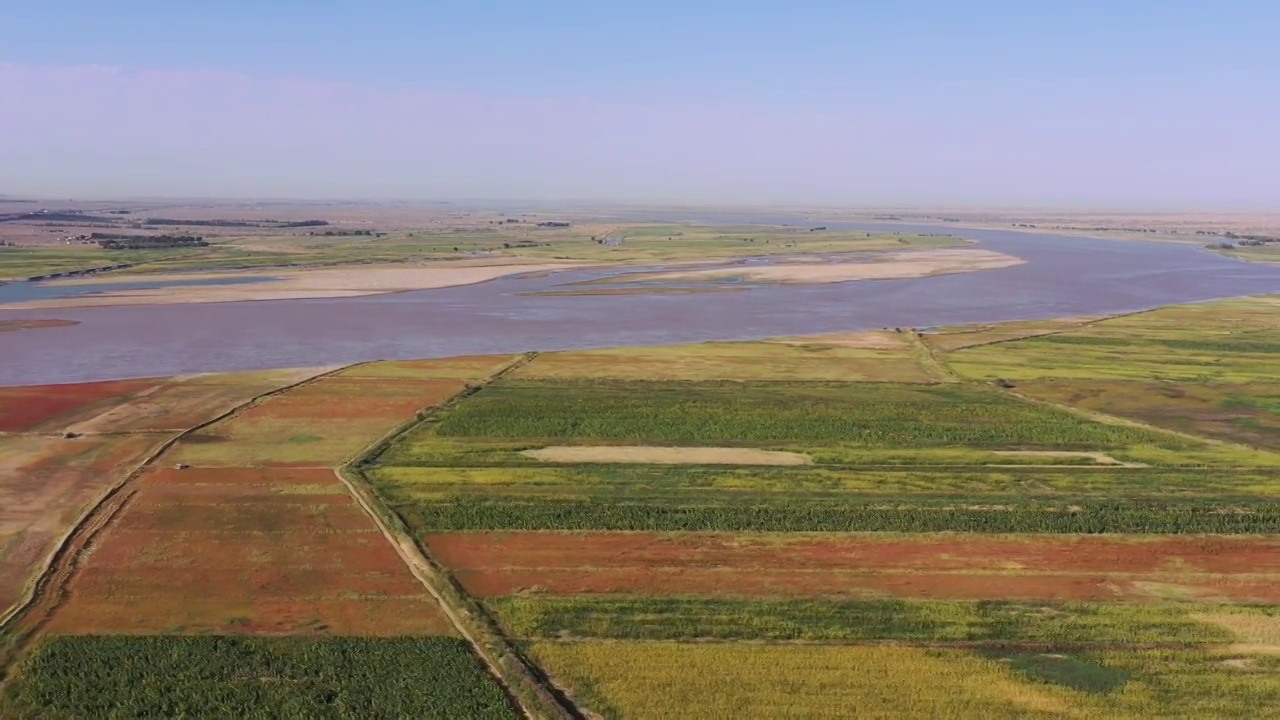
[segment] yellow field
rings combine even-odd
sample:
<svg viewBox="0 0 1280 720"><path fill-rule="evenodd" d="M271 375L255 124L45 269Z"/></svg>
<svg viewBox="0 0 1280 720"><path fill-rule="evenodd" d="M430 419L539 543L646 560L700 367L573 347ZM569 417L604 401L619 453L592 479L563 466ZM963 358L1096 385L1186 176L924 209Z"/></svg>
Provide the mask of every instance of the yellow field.
<svg viewBox="0 0 1280 720"><path fill-rule="evenodd" d="M705 380L765 381L772 380L805 381L871 381L925 383L939 381L916 362L911 344L869 337L860 347L847 336L835 336L829 341L819 336L801 341L783 342L733 342L645 348L630 348L546 353L512 375L516 378L530 379Z"/></svg>
<svg viewBox="0 0 1280 720"><path fill-rule="evenodd" d="M593 642L585 643L535 643L532 656L566 687L580 704L603 715L637 720L682 717L717 718L767 718L790 717L821 718L1055 718L1091 716L1079 708L1080 694L1064 689L1035 685L1019 680L1001 663L957 651L932 651L901 647L805 646L644 642Z"/></svg>

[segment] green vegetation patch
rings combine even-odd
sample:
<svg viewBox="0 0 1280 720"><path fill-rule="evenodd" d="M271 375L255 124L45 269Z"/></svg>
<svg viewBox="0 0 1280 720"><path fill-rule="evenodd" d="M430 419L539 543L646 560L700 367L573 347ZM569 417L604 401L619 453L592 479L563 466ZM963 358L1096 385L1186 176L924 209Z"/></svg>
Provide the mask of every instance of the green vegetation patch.
<svg viewBox="0 0 1280 720"><path fill-rule="evenodd" d="M997 649L981 652L984 656L1006 663L1023 676L1034 681L1056 685L1087 693L1108 693L1123 687L1133 674L1121 668L1111 667L1102 662L1096 653L1074 653L1068 654L1003 650Z"/></svg>
<svg viewBox="0 0 1280 720"><path fill-rule="evenodd" d="M1110 646L1154 644L1176 646L1231 643L1236 639L1228 630L1194 619L1195 604L1048 603L999 601L853 600L791 600L787 601L617 597L593 598L502 598L489 602L510 633L520 638L598 638L626 640L702 640L977 642L1016 647L1020 644ZM1271 606L1214 606L1216 610L1274 619L1280 610Z"/></svg>
<svg viewBox="0 0 1280 720"><path fill-rule="evenodd" d="M820 337L803 343L757 342L719 342L651 348L622 348L546 353L513 374L513 378L529 380L598 379L629 380L843 381L878 381L908 383L938 382L913 357L911 344L905 340L896 344L886 341L880 347L849 347L825 344Z"/></svg>
<svg viewBox="0 0 1280 720"><path fill-rule="evenodd" d="M1235 383L1277 381L1276 357L1280 352L1280 327L1275 320L1278 306L1275 298L1245 298L1204 304L1171 307L1104 320L1056 334L966 348L946 354L947 364L961 376L977 379L1005 378L1017 381L1044 378Z"/></svg>
<svg viewBox="0 0 1280 720"><path fill-rule="evenodd" d="M445 417L432 431L439 436L536 440L545 444L606 442L728 446L831 443L844 445L905 448L951 446L978 448L1054 448L1090 450L1137 444L1178 444L1171 437L1137 428L1092 422L1064 412L1023 403L986 388L966 386L918 386L887 383L732 383L564 381L558 382L509 381L489 386Z"/></svg>
<svg viewBox="0 0 1280 720"><path fill-rule="evenodd" d="M23 664L0 705L6 718L162 717L453 718L516 718L517 713L463 640L452 638L291 638L119 636L58 637L43 643Z"/></svg>
<svg viewBox="0 0 1280 720"><path fill-rule="evenodd" d="M822 500L789 497L767 498L725 494L715 497L700 494L692 497L643 497L606 503L588 498L487 497L482 495L457 496L434 502L400 503L396 509L414 529L421 533L466 530L534 530L854 532L1101 533L1169 534L1184 533L1250 534L1280 532L1280 504L1267 501L1227 505L1211 502L1094 502L1070 504L987 497L934 499Z"/></svg>

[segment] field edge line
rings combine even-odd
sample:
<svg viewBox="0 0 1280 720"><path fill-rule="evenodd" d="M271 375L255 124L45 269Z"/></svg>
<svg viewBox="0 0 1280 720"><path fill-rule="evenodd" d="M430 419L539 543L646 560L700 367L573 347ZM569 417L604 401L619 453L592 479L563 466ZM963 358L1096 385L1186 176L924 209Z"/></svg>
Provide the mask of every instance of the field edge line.
<svg viewBox="0 0 1280 720"><path fill-rule="evenodd" d="M445 401L420 411L410 420L395 427L361 453L333 470L337 477L399 555L409 571L436 601L459 635L469 643L486 668L525 717L542 719L577 720L583 716L563 694L554 689L537 668L531 666L492 623L487 614L450 579L447 572L409 531L399 516L387 505L365 477L361 467L381 455L391 444L417 426L463 401L489 384L532 362L538 353L525 353L482 380L472 383Z"/></svg>
<svg viewBox="0 0 1280 720"><path fill-rule="evenodd" d="M46 557L41 570L20 601L0 617L0 691L6 685L14 668L55 610L60 606L67 585L79 568L79 556L110 523L128 503L132 496L130 485L176 444L187 437L215 424L232 418L272 397L366 363L358 363L322 372L259 394L207 420L173 435L159 445L129 472L103 491L77 518ZM51 590L57 597L32 627L20 628ZM78 539L84 540L79 547L73 547Z"/></svg>

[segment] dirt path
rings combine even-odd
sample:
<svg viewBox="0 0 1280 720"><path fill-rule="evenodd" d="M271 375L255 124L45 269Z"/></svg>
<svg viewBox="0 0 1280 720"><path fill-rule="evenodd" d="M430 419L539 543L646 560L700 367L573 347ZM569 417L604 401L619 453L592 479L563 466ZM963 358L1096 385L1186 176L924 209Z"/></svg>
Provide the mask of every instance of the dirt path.
<svg viewBox="0 0 1280 720"><path fill-rule="evenodd" d="M941 360L937 356L932 348L915 332L909 332L913 358L926 373L935 377L943 383L958 383L962 380Z"/></svg>
<svg viewBox="0 0 1280 720"><path fill-rule="evenodd" d="M1005 389L1003 392L1026 403L1056 409L1092 421L1110 425L1131 427L1173 436L1183 439L1219 447L1257 452L1261 449L1255 447L1210 437L1202 436L1158 426L1135 420L1033 397L1012 389Z"/></svg>
<svg viewBox="0 0 1280 720"><path fill-rule="evenodd" d="M360 465L376 457L398 438L427 418L447 410L484 387L533 361L537 353L530 353L520 357L478 383L473 384L445 402L421 413L411 421L393 430L368 449L335 471L336 475L400 556L412 574L438 603L459 634L470 644L495 678L527 718L574 719L584 717L537 669L526 662L511 646L483 609L461 589L410 532L367 482L360 470Z"/></svg>
<svg viewBox="0 0 1280 720"><path fill-rule="evenodd" d="M8 679L14 667L23 658L53 614L66 600L68 587L81 566L81 560L104 530L108 528L137 492L134 482L169 450L183 439L221 421L230 419L272 397L317 381L346 368L338 368L266 392L166 440L129 473L109 488L69 529L50 555L45 567L31 587L28 595L0 620L0 689Z"/></svg>

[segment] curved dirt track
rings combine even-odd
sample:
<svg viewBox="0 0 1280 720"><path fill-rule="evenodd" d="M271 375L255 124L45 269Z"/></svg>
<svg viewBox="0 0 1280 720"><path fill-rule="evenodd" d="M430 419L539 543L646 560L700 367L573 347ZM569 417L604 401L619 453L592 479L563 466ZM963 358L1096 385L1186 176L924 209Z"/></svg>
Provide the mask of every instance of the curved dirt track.
<svg viewBox="0 0 1280 720"><path fill-rule="evenodd" d="M238 415L269 398L340 372L344 367L317 374L258 395L235 407L171 437L160 445L137 466L108 489L68 530L49 557L26 597L0 619L0 684L7 680L14 666L24 655L52 615L65 600L68 585L79 569L82 556L128 504L137 491L131 485L178 442L210 426Z"/></svg>

